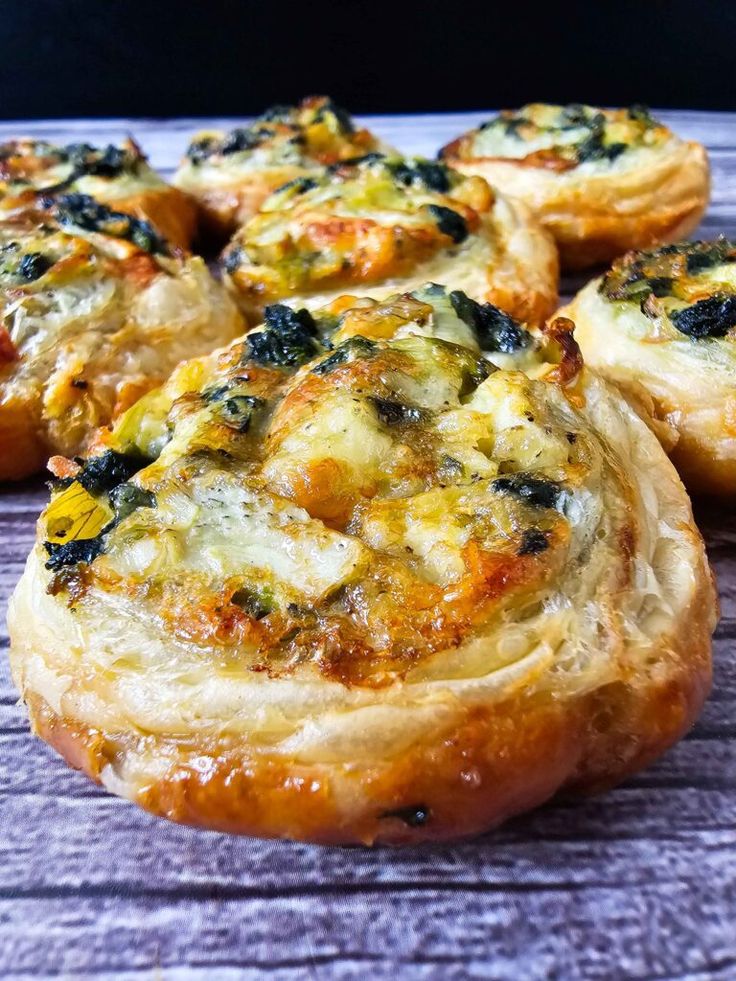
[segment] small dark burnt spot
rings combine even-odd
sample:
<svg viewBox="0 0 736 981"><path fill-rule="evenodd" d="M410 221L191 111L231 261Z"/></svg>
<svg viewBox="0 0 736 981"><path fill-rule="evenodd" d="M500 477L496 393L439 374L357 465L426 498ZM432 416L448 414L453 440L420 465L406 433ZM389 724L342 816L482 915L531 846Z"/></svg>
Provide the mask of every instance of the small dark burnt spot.
<svg viewBox="0 0 736 981"><path fill-rule="evenodd" d="M409 827L414 828L423 827L427 825L431 817L431 809L424 804L419 804L406 807L386 811L381 814L381 818L396 818L400 820Z"/></svg>
<svg viewBox="0 0 736 981"><path fill-rule="evenodd" d="M546 550L549 546L549 541L546 533L537 529L532 528L524 531L522 535L521 543L518 549L518 556L538 554Z"/></svg>

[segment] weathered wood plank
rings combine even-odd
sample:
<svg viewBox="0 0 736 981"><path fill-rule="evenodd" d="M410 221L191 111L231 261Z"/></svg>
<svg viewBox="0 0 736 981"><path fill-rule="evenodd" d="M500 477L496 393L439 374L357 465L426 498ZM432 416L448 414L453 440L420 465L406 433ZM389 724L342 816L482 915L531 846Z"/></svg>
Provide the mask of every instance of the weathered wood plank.
<svg viewBox="0 0 736 981"><path fill-rule="evenodd" d="M384 976L392 969L404 977L416 977L413 966L435 967L434 977L447 977L446 969L455 967L457 977L540 978L670 977L701 971L728 977L736 964L736 943L727 912L735 899L733 884L717 880L707 885L694 875L684 880L632 885L625 879L614 885L561 890L528 888L522 880L502 893L481 884L460 891L447 882L430 895L416 890L376 889L366 885L353 890L307 895L220 895L217 889L203 890L191 899L173 896L163 905L157 895L90 896L73 902L63 895L45 901L42 919L36 900L16 900L5 910L0 902L0 937L9 960L21 971L38 976L50 961L65 977L89 972L90 965L113 975L118 969L159 970L167 978L169 966L216 970L234 964L246 970L299 968L315 977L322 968L359 967L371 977ZM530 894L536 897L536 918L528 917ZM458 929L458 902L462 895L462 923ZM696 927L692 914L696 908L703 914ZM234 957L224 959L222 951L233 951ZM600 918L591 925L592 908Z"/></svg>

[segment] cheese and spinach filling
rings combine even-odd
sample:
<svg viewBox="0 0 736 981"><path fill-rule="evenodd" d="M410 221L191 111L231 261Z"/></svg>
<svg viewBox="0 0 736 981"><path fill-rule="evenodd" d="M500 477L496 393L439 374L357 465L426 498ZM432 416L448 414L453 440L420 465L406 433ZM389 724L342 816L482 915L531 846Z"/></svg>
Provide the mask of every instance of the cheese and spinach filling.
<svg viewBox="0 0 736 981"><path fill-rule="evenodd" d="M182 264L171 256L169 245L148 222L114 210L85 195L71 194L48 199L45 208L26 212L0 223L0 363L6 373L0 382L43 376L59 355L59 345L93 327L100 334L118 332L133 315L122 300L126 282L137 297L158 274L176 275Z"/></svg>
<svg viewBox="0 0 736 981"><path fill-rule="evenodd" d="M408 273L419 264L443 253L451 256L477 236L494 203L493 192L481 178L463 176L443 164L419 158L388 157L376 152L361 158L331 165L322 172L290 181L267 198L260 211L241 228L221 257L222 267L243 293L275 300L291 293L317 291L338 285L371 284Z"/></svg>
<svg viewBox="0 0 736 981"><path fill-rule="evenodd" d="M605 167L633 150L660 146L672 136L668 130L654 119L645 107L639 106L618 110L603 110L580 104L556 105L533 103L516 110L504 111L479 127L471 137L463 154L468 156L519 159L529 158L533 162L565 170L587 163Z"/></svg>
<svg viewBox="0 0 736 981"><path fill-rule="evenodd" d="M313 97L304 100L297 106L279 105L268 109L247 126L236 128L226 133L216 131L199 133L186 150L186 160L197 169L205 164L231 166L240 168L278 166L312 166L329 163L371 151L377 144L370 133L356 125L349 113L327 97Z"/></svg>
<svg viewBox="0 0 736 981"><path fill-rule="evenodd" d="M614 262L610 270L601 280L598 293L608 302L628 308L635 304L653 324L660 328L663 322L668 325L672 336L684 335L695 341L736 337L736 245L723 238L712 241L694 241L665 246L653 251L630 252Z"/></svg>
<svg viewBox="0 0 736 981"><path fill-rule="evenodd" d="M23 139L0 143L0 197L10 199L23 196L30 192L36 195L53 195L76 192L95 193L104 190L111 196L131 194L145 187L165 184L150 167L145 156L134 141L128 139L120 146L110 144L98 147L85 143L76 143L59 146L41 140Z"/></svg>
<svg viewBox="0 0 736 981"><path fill-rule="evenodd" d="M102 594L135 603L140 615L151 615L166 635L258 671L283 674L304 663L345 682L379 684L436 651L456 647L495 616L511 598L539 596L567 560L577 512L593 499L585 486L599 479L605 457L561 386L542 380L554 346L495 308L432 284L382 302L344 297L313 313L277 305L268 308L264 324L216 355L182 364L165 385L134 405L108 434L99 453L57 484L42 521L49 590L77 609ZM537 360L540 378L493 363L516 355Z"/></svg>

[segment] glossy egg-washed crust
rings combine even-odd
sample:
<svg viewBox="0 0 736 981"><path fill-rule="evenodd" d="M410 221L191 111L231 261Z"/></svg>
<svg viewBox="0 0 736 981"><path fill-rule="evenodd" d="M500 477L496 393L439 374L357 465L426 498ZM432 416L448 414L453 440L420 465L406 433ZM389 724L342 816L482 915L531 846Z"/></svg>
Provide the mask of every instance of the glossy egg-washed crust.
<svg viewBox="0 0 736 981"><path fill-rule="evenodd" d="M90 435L132 404L142 394L162 382L181 359L206 352L240 334L244 321L224 289L213 279L202 259L173 251L149 223L109 209L82 195L65 195L52 200L44 211L24 211L0 224L0 480L21 479L43 468L51 452L73 455L83 450Z"/></svg>
<svg viewBox="0 0 736 981"><path fill-rule="evenodd" d="M264 305L286 298L291 305L319 306L349 289L378 299L398 290L412 290L427 281L447 282L479 301L489 301L521 320L539 324L557 306L558 258L555 244L524 204L495 192L481 177L465 177L441 163L415 158L388 157L375 153L292 182L275 192L235 235L221 257L223 276L233 289L246 315L256 324L262 316Z"/></svg>
<svg viewBox="0 0 736 981"><path fill-rule="evenodd" d="M163 388L146 396L98 440L96 454L84 465L54 460L60 484L39 523L38 540L10 606L11 664L36 730L70 762L110 789L169 819L231 832L335 843L412 842L476 834L562 790L588 792L608 786L656 757L691 725L708 690L716 600L705 554L683 487L654 437L616 391L585 370L566 319L533 336L498 310L434 286L383 303L344 297L312 316L280 305L269 309L266 326L212 356L182 365Z"/></svg>
<svg viewBox="0 0 736 981"><path fill-rule="evenodd" d="M146 157L136 142L128 138L119 146L95 147L86 143L57 146L41 140L23 138L0 143L0 217L35 206L39 198L74 193L86 194L116 210L150 222L165 239L175 246L186 249L191 246L197 226L197 205L184 191L166 183L149 165Z"/></svg>
<svg viewBox="0 0 736 981"><path fill-rule="evenodd" d="M248 125L229 131L203 131L195 135L174 178L174 183L193 197L199 204L205 231L212 237L221 241L255 213L266 198L275 190L287 182L319 170L324 166L371 152L391 150L366 129L358 126L347 112L326 96L308 97L296 106L273 106Z"/></svg>
<svg viewBox="0 0 736 981"><path fill-rule="evenodd" d="M525 201L557 239L563 269L571 271L609 261L629 249L641 249L683 238L695 229L709 201L710 181L707 153L700 143L683 141L653 118L644 107L607 110L578 105L558 106L537 103L502 113L484 125L459 137L440 151L440 157L463 173L480 175L506 193Z"/></svg>
<svg viewBox="0 0 736 981"><path fill-rule="evenodd" d="M650 252L631 252L615 262L606 275L588 284L574 299L567 312L577 323L576 333L587 362L617 384L661 438L690 491L729 496L736 492L736 245L723 239L675 244Z"/></svg>

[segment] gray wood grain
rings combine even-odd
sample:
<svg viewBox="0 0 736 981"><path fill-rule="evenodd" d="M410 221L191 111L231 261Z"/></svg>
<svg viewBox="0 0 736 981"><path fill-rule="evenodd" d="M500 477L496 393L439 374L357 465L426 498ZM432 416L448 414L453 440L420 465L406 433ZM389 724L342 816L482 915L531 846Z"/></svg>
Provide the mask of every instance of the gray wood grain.
<svg viewBox="0 0 736 981"><path fill-rule="evenodd" d="M166 824L107 794L67 767L40 741L31 737L3 656L0 660L0 974L3 978L216 979L270 976L293 981L304 978L520 979L629 978L736 979L736 517L724 507L702 504L696 510L719 581L723 615L715 643L715 689L692 733L654 766L605 796L581 802L558 801L475 842L403 851L325 848L241 839ZM0 139L23 132L58 140L113 140L133 132L162 172L170 173L199 120L100 120L0 124ZM702 226L703 235L736 234L736 114L660 113L681 135L707 142L713 166L713 204ZM0 490L0 603L4 606L21 570L46 493L40 480ZM430 153L487 113L375 119L368 122L385 138L407 152ZM235 120L207 121L207 125L233 125Z"/></svg>

